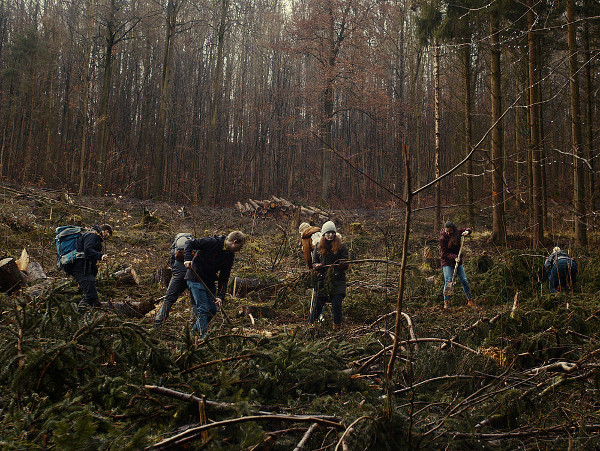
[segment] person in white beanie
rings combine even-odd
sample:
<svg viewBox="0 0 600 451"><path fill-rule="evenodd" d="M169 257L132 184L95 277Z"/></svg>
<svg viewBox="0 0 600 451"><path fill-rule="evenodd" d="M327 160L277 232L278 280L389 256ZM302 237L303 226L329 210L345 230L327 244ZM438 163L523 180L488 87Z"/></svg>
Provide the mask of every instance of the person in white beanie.
<svg viewBox="0 0 600 451"><path fill-rule="evenodd" d="M332 306L334 329L340 329L342 321L342 302L346 293L346 271L348 267L348 249L342 242L335 225L332 221L326 221L321 228L322 237L312 254L313 267L316 273L316 281L315 286L316 294L310 308L309 321L312 325L320 315L326 302L331 302Z"/></svg>

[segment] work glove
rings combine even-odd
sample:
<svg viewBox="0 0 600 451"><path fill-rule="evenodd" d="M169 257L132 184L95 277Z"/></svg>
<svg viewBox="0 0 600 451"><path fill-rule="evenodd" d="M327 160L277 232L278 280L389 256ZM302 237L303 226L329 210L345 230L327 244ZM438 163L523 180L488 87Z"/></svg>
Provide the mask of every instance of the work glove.
<svg viewBox="0 0 600 451"><path fill-rule="evenodd" d="M465 230L462 234L462 236L466 236L470 234L471 233L467 230Z"/></svg>
<svg viewBox="0 0 600 451"><path fill-rule="evenodd" d="M222 303L222 301L221 297L217 297L219 296L215 297L215 303L217 307L221 307Z"/></svg>
<svg viewBox="0 0 600 451"><path fill-rule="evenodd" d="M184 261L184 266L187 268L191 268L192 266L192 261Z"/></svg>
<svg viewBox="0 0 600 451"><path fill-rule="evenodd" d="M101 259L101 261L108 259L108 255L104 254L102 254Z"/></svg>

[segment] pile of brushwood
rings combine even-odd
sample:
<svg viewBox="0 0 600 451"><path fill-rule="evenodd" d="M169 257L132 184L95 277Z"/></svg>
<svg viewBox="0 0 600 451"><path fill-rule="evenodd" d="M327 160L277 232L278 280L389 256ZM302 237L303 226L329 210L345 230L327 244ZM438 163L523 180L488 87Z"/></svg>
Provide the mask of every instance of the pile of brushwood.
<svg viewBox="0 0 600 451"><path fill-rule="evenodd" d="M117 200L85 203L110 214L100 217L96 212L34 201L34 217L18 222L25 211L31 212L32 200L10 201L13 221L2 228L3 254L14 254L26 243L32 256L42 260L52 278L43 290L26 289L0 298L0 446L4 449L42 448L71 449L158 449L175 448L230 449L484 449L595 448L600 439L600 255L579 251L580 272L577 293L549 295L541 268L547 250L488 249L484 236L471 240L466 268L480 310L466 309L463 293L456 292L450 310L440 308L441 270L429 268L421 259L422 235L411 238L399 351L391 384L385 380L394 330L398 266L383 261L398 262L402 224L389 219L348 212L335 212L345 240L358 261L348 273L348 294L344 302L344 329L332 332L330 311L326 309L324 321L310 327L306 323L311 282L302 265L296 230L237 217L234 211L191 211L191 219L179 219L175 207L162 206L156 225L140 225L131 205L121 206ZM77 311L79 294L75 283L52 272L51 241L57 222L46 219L59 211L62 218L77 212L85 223L110 222L117 225L113 239L107 245L115 267L133 263L143 280L139 287L117 288L101 271L98 290L103 301L158 299L165 293L153 276L155 268L164 262L171 237L178 231L193 231L196 236L240 228L250 233L250 241L237 258L232 277L268 277L278 283L266 293L252 292L244 299L227 298L224 312L215 317L205 342L190 335L187 294L178 301L169 320L160 328L153 328L153 313L133 320L110 308ZM275 315L249 315L244 307L268 307ZM361 221L366 227L348 227Z"/></svg>

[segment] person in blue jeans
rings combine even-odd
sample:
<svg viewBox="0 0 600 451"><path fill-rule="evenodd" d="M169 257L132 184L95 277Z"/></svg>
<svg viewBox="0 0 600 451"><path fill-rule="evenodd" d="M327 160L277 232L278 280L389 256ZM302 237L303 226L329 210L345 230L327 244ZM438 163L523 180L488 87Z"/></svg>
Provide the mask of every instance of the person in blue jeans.
<svg viewBox="0 0 600 451"><path fill-rule="evenodd" d="M549 283L549 291L552 293L569 289L574 292L577 276L577 264L574 259L570 258L568 254L560 249L557 245L545 261L544 267L548 275Z"/></svg>
<svg viewBox="0 0 600 451"><path fill-rule="evenodd" d="M444 286L443 291L444 295L444 308L450 308L450 297L446 295L446 288L452 280L455 265L458 265L456 274L462 285L465 294L467 298L467 305L472 308L477 307L473 299L464 269L463 264L463 258L458 259L458 255L460 248L461 236L466 236L472 233L471 228L458 228L452 221L447 221L441 232L440 238L441 264L444 277Z"/></svg>
<svg viewBox="0 0 600 451"><path fill-rule="evenodd" d="M191 301L195 319L192 329L192 333L199 333L203 339L208 331L208 324L215 315L224 298L228 281L233 264L235 253L241 250L246 241L246 235L238 230L227 235L215 236L189 240L186 244L184 250L184 265L187 269L185 279L192 295Z"/></svg>

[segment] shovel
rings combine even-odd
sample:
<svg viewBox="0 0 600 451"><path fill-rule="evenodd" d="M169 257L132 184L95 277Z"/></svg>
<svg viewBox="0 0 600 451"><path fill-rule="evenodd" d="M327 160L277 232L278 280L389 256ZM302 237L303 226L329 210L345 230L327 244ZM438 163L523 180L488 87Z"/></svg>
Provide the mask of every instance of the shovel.
<svg viewBox="0 0 600 451"><path fill-rule="evenodd" d="M454 269L452 278L451 280L446 287L444 291L444 296L450 296L453 294L453 290L455 282L457 272L464 242L464 236L461 236L461 242Z"/></svg>

